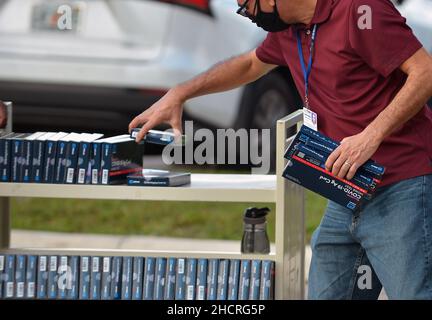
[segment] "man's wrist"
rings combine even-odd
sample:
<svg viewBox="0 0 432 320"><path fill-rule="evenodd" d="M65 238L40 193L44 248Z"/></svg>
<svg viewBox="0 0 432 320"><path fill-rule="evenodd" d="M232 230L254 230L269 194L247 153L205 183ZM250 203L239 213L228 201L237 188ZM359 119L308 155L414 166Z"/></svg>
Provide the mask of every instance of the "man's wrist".
<svg viewBox="0 0 432 320"><path fill-rule="evenodd" d="M385 139L385 135L384 130L380 130L382 129L376 127L371 124L372 125L367 126L363 132L368 138L368 139L373 143L381 144L384 139Z"/></svg>
<svg viewBox="0 0 432 320"><path fill-rule="evenodd" d="M167 94L175 99L180 104L184 104L189 98L186 91L181 85L177 85L169 90Z"/></svg>

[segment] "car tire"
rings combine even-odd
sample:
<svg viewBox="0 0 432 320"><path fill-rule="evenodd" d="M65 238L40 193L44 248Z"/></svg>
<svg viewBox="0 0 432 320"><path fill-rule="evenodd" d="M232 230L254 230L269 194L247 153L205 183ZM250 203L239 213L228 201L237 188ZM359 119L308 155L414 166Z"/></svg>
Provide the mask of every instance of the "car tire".
<svg viewBox="0 0 432 320"><path fill-rule="evenodd" d="M264 76L258 80L246 86L242 100L238 120L236 123L236 129L243 128L270 129L270 137L271 141L270 148L270 168L273 173L275 171L276 147L276 124L277 120L299 109L302 103L291 76L288 70L280 68ZM261 154L261 141L252 142L250 143L257 143Z"/></svg>

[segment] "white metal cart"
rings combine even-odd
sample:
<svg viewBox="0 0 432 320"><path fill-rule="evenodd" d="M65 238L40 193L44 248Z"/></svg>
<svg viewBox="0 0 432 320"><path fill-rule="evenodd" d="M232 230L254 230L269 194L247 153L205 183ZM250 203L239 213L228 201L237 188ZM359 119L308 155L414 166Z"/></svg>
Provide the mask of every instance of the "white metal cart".
<svg viewBox="0 0 432 320"><path fill-rule="evenodd" d="M302 111L297 111L278 121L277 126L277 175L258 175L192 174L190 186L167 188L159 187L139 187L117 186L8 183L0 183L0 247L2 252L14 254L27 254L88 255L111 256L176 257L275 260L275 299L304 299L305 270L304 269L305 251L304 192L301 187L288 181L282 177L282 172L286 162L283 154L291 140L287 137L289 128L294 127L298 130L302 120ZM276 203L275 251L267 255L246 255L239 252L187 251L111 250L87 249L73 249L51 248L44 249L18 248L10 248L10 197L67 198L117 200L201 201L208 202L255 202ZM9 118L6 131L10 132L12 128L12 108L9 104L8 109Z"/></svg>

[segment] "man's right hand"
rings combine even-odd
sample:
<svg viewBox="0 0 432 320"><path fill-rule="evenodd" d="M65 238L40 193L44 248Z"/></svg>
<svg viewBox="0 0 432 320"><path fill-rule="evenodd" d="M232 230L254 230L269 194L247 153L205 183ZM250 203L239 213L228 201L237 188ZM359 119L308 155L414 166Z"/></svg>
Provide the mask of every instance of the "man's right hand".
<svg viewBox="0 0 432 320"><path fill-rule="evenodd" d="M175 135L180 136L182 132L182 121L183 105L184 101L180 99L173 89L171 89L158 101L149 108L134 118L129 124L129 133L134 128L142 126L142 127L136 138L136 143L142 140L149 130L162 123L169 124L173 129Z"/></svg>
<svg viewBox="0 0 432 320"><path fill-rule="evenodd" d="M256 80L276 67L276 65L267 64L259 60L254 50L217 64L205 72L197 76L190 80L178 85L172 89L156 103L132 120L129 125L129 132L134 128L142 126L142 128L137 136L136 141L141 141L148 131L159 124L164 123L171 125L177 137L181 135L182 129L182 120L183 104L189 99L207 94L230 90L246 84Z"/></svg>

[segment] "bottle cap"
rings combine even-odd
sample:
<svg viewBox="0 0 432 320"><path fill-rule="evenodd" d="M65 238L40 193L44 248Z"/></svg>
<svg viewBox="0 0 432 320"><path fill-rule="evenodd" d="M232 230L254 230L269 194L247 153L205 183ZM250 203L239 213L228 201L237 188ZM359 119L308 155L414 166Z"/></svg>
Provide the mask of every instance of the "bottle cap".
<svg viewBox="0 0 432 320"><path fill-rule="evenodd" d="M245 223L250 224L261 224L265 222L266 222L266 216L270 210L268 207L262 208L250 207L245 210L244 217L243 219Z"/></svg>

